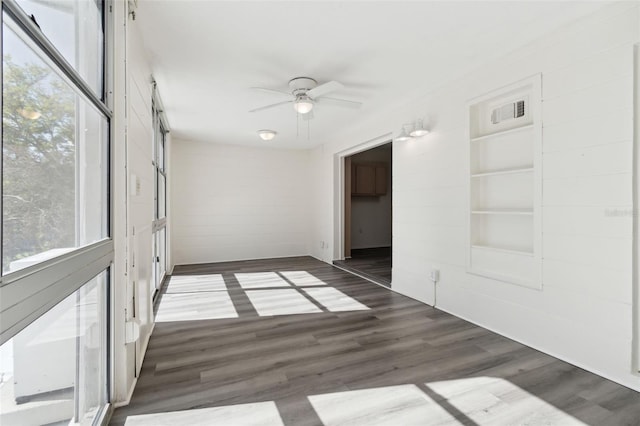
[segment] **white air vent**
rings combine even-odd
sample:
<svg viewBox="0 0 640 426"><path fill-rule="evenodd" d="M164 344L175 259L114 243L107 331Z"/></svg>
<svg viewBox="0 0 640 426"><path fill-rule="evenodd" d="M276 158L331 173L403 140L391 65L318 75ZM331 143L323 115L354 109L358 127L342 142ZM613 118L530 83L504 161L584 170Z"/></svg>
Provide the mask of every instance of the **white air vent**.
<svg viewBox="0 0 640 426"><path fill-rule="evenodd" d="M517 101L508 103L499 107L494 109L491 114L491 121L494 125L505 121L525 116L525 100L519 100Z"/></svg>

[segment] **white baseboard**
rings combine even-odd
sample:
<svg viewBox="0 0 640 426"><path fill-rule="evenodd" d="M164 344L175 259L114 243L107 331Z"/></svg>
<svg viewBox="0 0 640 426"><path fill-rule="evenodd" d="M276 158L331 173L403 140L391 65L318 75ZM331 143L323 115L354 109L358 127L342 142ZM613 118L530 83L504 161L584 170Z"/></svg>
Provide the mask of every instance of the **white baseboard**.
<svg viewBox="0 0 640 426"><path fill-rule="evenodd" d="M464 320L475 325L512 340L538 351L539 351L584 370L592 373L619 384L630 389L640 392L640 383L632 383L621 381L620 378L613 377L610 375L592 367L583 364L551 350L528 343L527 341L500 331L468 318L464 316L439 307L437 309Z"/></svg>
<svg viewBox="0 0 640 426"><path fill-rule="evenodd" d="M130 402L137 383L138 378L136 377L135 377L131 385L126 398L125 400L115 402L112 404L114 408L117 408L129 405Z"/></svg>

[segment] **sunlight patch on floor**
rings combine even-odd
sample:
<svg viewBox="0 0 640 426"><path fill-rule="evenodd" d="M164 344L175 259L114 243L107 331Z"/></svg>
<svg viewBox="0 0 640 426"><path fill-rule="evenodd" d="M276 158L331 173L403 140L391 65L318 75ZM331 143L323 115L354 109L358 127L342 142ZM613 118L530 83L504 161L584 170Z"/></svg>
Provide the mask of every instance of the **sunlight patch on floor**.
<svg viewBox="0 0 640 426"><path fill-rule="evenodd" d="M282 271L278 272L235 273L235 277L246 294L257 313L262 316L301 314L322 312L320 306L331 312L336 312L368 310L368 307L340 291L330 286L307 271ZM284 290L280 287L289 287Z"/></svg>
<svg viewBox="0 0 640 426"><path fill-rule="evenodd" d="M238 316L230 296L227 291L215 291L207 292L199 291L201 292L164 294L159 305L155 321L158 322L185 321L231 318L237 318Z"/></svg>
<svg viewBox="0 0 640 426"><path fill-rule="evenodd" d="M325 311L334 312L357 311L368 310L368 307L337 289L333 288L307 271L282 271L272 272L234 273L235 278L259 316L267 316L318 313ZM176 275L171 277L159 304L155 322L183 321L234 318L238 315L222 274L208 274L206 275Z"/></svg>
<svg viewBox="0 0 640 426"><path fill-rule="evenodd" d="M285 287L290 287L291 285L275 272L261 272L257 273L235 273L234 275L240 285L244 289L262 288Z"/></svg>
<svg viewBox="0 0 640 426"><path fill-rule="evenodd" d="M370 309L361 303L338 290L332 287L328 287L324 288L302 288L312 298L332 312L368 310Z"/></svg>
<svg viewBox="0 0 640 426"><path fill-rule="evenodd" d="M171 276L167 286L166 293L181 293L198 292L221 291L226 291L227 289L223 278L221 274L210 274L208 275L195 275L175 276Z"/></svg>
<svg viewBox="0 0 640 426"><path fill-rule="evenodd" d="M292 283L297 286L316 286L320 285L325 286L328 284L314 276L306 271L280 271L279 273Z"/></svg>
<svg viewBox="0 0 640 426"><path fill-rule="evenodd" d="M323 311L294 289L272 289L268 290L253 290L245 292L258 314L261 316L286 315L295 314L318 313Z"/></svg>
<svg viewBox="0 0 640 426"><path fill-rule="evenodd" d="M125 422L125 426L172 426L179 425L202 426L220 425L247 426L284 426L276 405L273 401L197 409L150 414L129 416Z"/></svg>
<svg viewBox="0 0 640 426"><path fill-rule="evenodd" d="M349 425L356 426L426 425L459 424L448 412L428 397L415 385L402 385L360 390L340 392L318 395L310 395L308 399L325 426Z"/></svg>
<svg viewBox="0 0 640 426"><path fill-rule="evenodd" d="M479 377L426 383L427 388L432 390L458 410L464 413L471 420L480 425L506 424L551 425L559 425L568 426L585 424L577 419L507 380L493 377Z"/></svg>

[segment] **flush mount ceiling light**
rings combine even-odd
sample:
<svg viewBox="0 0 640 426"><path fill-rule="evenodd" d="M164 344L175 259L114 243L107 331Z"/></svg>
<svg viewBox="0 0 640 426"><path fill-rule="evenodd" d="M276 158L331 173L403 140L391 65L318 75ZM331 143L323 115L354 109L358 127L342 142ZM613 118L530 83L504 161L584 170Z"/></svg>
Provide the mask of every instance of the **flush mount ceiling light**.
<svg viewBox="0 0 640 426"><path fill-rule="evenodd" d="M297 113L302 114L306 114L310 112L313 108L314 104L311 98L305 94L298 96L293 104L294 109Z"/></svg>
<svg viewBox="0 0 640 426"><path fill-rule="evenodd" d="M423 120L418 120L414 123L414 127L413 130L408 134L412 137L420 137L425 135L429 133L429 130L428 130L424 127Z"/></svg>
<svg viewBox="0 0 640 426"><path fill-rule="evenodd" d="M395 139L395 141L403 142L406 141L410 140L412 137L408 134L407 133L404 124L400 133Z"/></svg>
<svg viewBox="0 0 640 426"><path fill-rule="evenodd" d="M277 134L275 131L267 129L262 129L257 132L261 139L265 141L269 141L273 139L274 139Z"/></svg>

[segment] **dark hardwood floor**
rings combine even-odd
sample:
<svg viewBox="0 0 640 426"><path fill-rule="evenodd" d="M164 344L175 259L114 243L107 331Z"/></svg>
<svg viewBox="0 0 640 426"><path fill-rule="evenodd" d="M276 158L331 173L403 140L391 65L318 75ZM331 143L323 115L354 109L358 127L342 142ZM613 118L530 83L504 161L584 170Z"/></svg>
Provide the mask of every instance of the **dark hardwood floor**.
<svg viewBox="0 0 640 426"><path fill-rule="evenodd" d="M380 247L382 248L362 249L352 249L350 259L340 260L333 261L336 265L347 270L352 271L378 283L391 288L392 276L392 258L391 247Z"/></svg>
<svg viewBox="0 0 640 426"><path fill-rule="evenodd" d="M292 258L177 267L172 278L159 297L158 319L130 405L115 410L111 423L115 425L346 425L576 425L640 425L640 394L598 376L357 277L309 257Z"/></svg>

